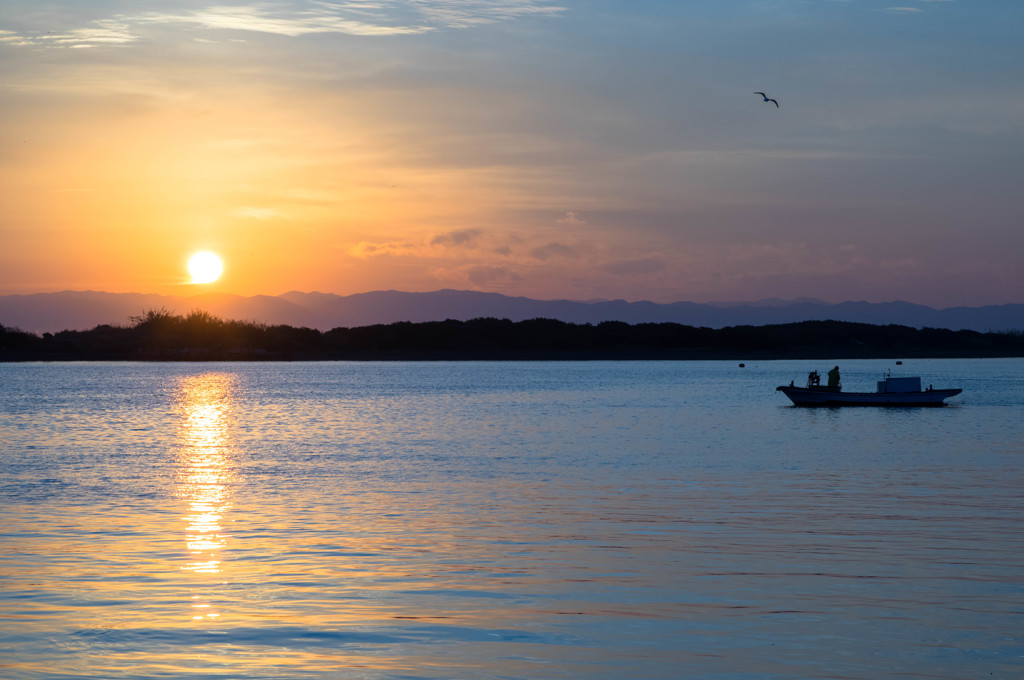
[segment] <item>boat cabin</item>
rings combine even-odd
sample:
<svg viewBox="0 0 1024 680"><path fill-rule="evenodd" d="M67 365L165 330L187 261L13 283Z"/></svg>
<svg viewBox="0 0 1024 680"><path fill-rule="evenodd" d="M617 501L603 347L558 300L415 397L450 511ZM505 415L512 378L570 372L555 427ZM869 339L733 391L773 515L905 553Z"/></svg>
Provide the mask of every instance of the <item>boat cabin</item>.
<svg viewBox="0 0 1024 680"><path fill-rule="evenodd" d="M877 382L877 392L881 394L917 392L921 392L921 377L887 377L883 380Z"/></svg>

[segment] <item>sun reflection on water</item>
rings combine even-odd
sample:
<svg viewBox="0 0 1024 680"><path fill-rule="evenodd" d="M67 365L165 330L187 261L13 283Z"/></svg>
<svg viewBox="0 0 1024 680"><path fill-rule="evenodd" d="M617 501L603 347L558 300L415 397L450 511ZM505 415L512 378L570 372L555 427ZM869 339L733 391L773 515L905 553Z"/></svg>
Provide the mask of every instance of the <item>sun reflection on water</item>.
<svg viewBox="0 0 1024 680"><path fill-rule="evenodd" d="M208 582L210 576L223 574L222 553L230 537L223 528L224 514L230 509L229 486L233 473L232 452L229 429L235 377L227 374L209 373L182 379L177 400L184 415L179 437L180 480L177 495L188 503L188 513L184 518L186 544L190 559L181 569L197 575L191 599L191 618L195 620L216 620L220 615L210 601L210 593L224 584L222 580Z"/></svg>

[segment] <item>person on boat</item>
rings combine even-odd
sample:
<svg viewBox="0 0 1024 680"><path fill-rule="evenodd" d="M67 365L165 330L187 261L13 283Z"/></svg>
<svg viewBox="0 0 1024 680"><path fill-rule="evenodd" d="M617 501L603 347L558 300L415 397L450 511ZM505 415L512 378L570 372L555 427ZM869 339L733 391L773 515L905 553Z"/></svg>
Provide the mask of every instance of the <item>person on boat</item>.
<svg viewBox="0 0 1024 680"><path fill-rule="evenodd" d="M834 368L828 371L828 387L833 388L831 387L838 388L840 385L840 376L839 367L835 366Z"/></svg>
<svg viewBox="0 0 1024 680"><path fill-rule="evenodd" d="M820 385L820 376L816 370L810 372L808 378L808 386L816 386Z"/></svg>

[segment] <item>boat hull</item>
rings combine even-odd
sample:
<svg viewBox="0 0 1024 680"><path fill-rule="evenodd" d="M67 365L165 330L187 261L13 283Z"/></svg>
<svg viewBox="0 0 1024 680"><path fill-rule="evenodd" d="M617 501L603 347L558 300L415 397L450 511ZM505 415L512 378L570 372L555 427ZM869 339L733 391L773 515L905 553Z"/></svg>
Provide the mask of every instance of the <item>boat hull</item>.
<svg viewBox="0 0 1024 680"><path fill-rule="evenodd" d="M779 386L776 390L782 392L797 406L824 406L828 407L841 406L945 406L944 400L962 393L962 389L933 389L921 391L880 393L862 392L845 392L824 388L805 388L790 386Z"/></svg>

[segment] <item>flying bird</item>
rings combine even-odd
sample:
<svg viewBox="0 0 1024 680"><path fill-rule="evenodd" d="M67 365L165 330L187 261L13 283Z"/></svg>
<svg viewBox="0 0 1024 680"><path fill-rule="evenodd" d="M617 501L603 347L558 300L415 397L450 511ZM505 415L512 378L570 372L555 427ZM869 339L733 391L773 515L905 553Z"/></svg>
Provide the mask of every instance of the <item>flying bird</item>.
<svg viewBox="0 0 1024 680"><path fill-rule="evenodd" d="M754 93L762 96L764 102L771 102L775 104L777 108L779 108L779 104L778 103L775 99L769 98L767 96L764 92L754 92Z"/></svg>

